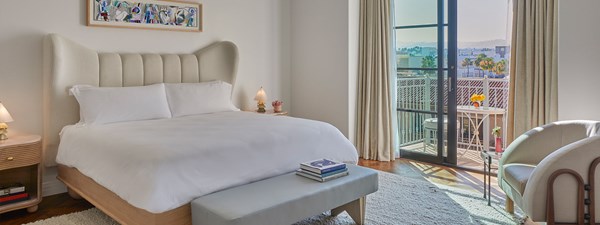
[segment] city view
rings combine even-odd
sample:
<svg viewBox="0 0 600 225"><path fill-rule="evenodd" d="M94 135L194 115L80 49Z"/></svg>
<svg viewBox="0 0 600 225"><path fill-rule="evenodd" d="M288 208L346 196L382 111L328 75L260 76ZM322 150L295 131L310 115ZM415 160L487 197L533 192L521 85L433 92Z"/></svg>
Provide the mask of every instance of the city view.
<svg viewBox="0 0 600 225"><path fill-rule="evenodd" d="M460 78L464 77L483 78L486 76L489 78L507 78L509 67L510 49L505 40L495 40L473 43L462 43L461 45L469 47L458 48L458 59L457 77ZM396 49L396 59L398 68L437 68L437 47L430 47L436 43L423 43L418 45L409 45L406 47L400 47ZM399 71L398 76L413 76L432 75L436 72L428 71L420 71L420 73L416 73L408 71ZM444 53L447 55L447 48Z"/></svg>
<svg viewBox="0 0 600 225"><path fill-rule="evenodd" d="M504 0L481 1L477 0L458 0L457 31L456 102L448 102L448 65L447 58L448 24L447 13L444 22L444 39L439 40L438 32L437 1L429 0L396 0L395 4L405 6L396 8L395 52L397 71L397 109L399 142L401 151L433 156L438 156L438 145L443 145L445 157L447 153L447 129L449 121L444 115L442 140L437 140L438 124L437 112L441 110L446 114L450 104L456 105L457 111L456 131L457 147L457 165L481 170L482 162L481 151L493 151L504 146L501 139L504 135L505 117L507 106L510 71L510 18L508 1ZM438 73L438 42L444 40L443 67L445 71L441 77ZM487 97L479 105L483 108L473 111L472 94L482 94ZM500 131L497 139L491 135L493 128ZM443 97L443 105L439 105L439 97ZM438 78L443 78L444 82L438 82Z"/></svg>

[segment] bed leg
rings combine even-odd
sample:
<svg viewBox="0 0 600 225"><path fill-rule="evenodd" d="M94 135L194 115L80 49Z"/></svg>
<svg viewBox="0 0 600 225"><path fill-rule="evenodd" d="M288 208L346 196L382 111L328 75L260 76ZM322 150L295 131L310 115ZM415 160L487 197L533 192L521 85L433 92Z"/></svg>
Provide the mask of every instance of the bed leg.
<svg viewBox="0 0 600 225"><path fill-rule="evenodd" d="M77 193L70 188L67 188L69 196L74 199L82 199L82 197Z"/></svg>

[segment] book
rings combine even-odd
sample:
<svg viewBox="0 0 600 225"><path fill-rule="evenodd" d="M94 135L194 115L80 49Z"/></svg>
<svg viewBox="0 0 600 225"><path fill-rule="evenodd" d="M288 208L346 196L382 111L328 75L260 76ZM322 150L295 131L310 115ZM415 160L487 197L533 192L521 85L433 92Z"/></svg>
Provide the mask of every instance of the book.
<svg viewBox="0 0 600 225"><path fill-rule="evenodd" d="M16 203L29 200L31 198L27 197L25 198L17 199L9 201L4 202L0 202L0 206Z"/></svg>
<svg viewBox="0 0 600 225"><path fill-rule="evenodd" d="M4 186L0 186L0 197L12 194L23 192L25 192L25 186L19 183L15 184L12 184Z"/></svg>
<svg viewBox="0 0 600 225"><path fill-rule="evenodd" d="M325 159L318 159L320 160L315 160L303 163L301 163L300 168L306 170L319 174L322 174L346 168L346 164L337 162L331 160Z"/></svg>
<svg viewBox="0 0 600 225"><path fill-rule="evenodd" d="M325 182L328 181L342 177L346 176L350 173L347 171L335 174L330 176L324 177L319 177L309 174L305 171L297 171L296 174L297 175L314 180L321 182Z"/></svg>
<svg viewBox="0 0 600 225"><path fill-rule="evenodd" d="M348 171L348 169L346 168L342 168L344 169L337 170L322 174L315 173L307 170L299 169L298 168L297 172L304 172L310 175L317 176L315 177L320 177L322 178L334 175L340 173Z"/></svg>
<svg viewBox="0 0 600 225"><path fill-rule="evenodd" d="M30 199L29 198L29 194L25 192L21 192L23 193L17 193L5 196L0 197L0 205L4 205L7 204L21 201Z"/></svg>

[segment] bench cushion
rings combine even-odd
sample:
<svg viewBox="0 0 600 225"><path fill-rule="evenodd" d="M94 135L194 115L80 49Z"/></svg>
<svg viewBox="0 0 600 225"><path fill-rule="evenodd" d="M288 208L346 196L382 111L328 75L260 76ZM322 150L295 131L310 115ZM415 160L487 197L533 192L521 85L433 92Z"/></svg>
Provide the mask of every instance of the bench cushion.
<svg viewBox="0 0 600 225"><path fill-rule="evenodd" d="M210 194L191 201L192 215L193 225L253 225L278 224L290 224L348 203L378 190L378 181L377 172L371 169L353 165L348 165L349 175L341 178L322 183L298 176L293 173L283 175Z"/></svg>

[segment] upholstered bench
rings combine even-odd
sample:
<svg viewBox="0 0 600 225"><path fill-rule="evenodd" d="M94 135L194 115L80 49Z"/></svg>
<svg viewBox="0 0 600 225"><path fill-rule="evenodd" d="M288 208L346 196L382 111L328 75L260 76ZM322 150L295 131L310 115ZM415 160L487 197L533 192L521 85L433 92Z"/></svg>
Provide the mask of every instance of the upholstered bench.
<svg viewBox="0 0 600 225"><path fill-rule="evenodd" d="M228 189L198 198L191 202L192 220L194 225L280 225L291 224L326 211L331 210L334 217L346 210L357 224L364 224L366 195L378 191L378 175L374 170L354 165L348 165L349 175L341 178L322 183L298 176L291 173Z"/></svg>

